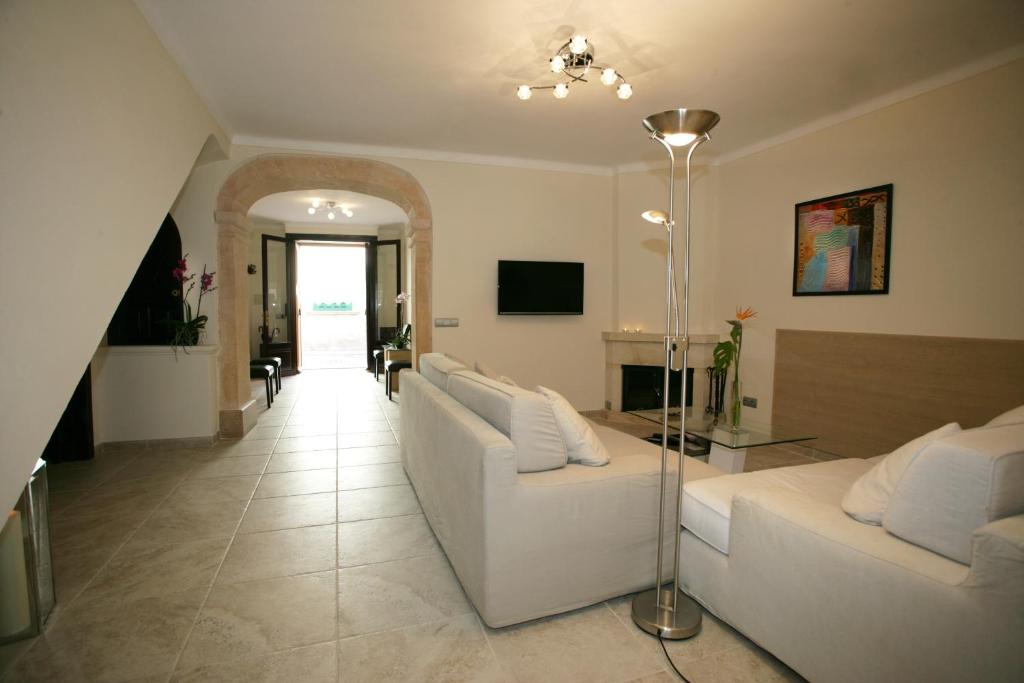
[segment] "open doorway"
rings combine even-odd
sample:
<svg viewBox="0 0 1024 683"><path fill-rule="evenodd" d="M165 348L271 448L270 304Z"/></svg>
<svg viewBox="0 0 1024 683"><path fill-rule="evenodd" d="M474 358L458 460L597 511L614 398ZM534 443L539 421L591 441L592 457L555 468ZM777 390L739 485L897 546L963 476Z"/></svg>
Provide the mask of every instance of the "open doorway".
<svg viewBox="0 0 1024 683"><path fill-rule="evenodd" d="M329 369L362 368L366 366L367 348L367 272L369 267L367 245L361 242L297 241L296 246L297 284L300 357L303 369Z"/></svg>

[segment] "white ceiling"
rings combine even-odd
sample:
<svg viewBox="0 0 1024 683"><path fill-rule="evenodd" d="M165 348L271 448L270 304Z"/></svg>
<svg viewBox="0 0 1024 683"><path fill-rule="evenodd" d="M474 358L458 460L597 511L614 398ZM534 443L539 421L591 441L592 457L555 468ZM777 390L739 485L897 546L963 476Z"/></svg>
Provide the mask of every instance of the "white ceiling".
<svg viewBox="0 0 1024 683"><path fill-rule="evenodd" d="M1019 55L1024 38L1024 2L1017 0L616 0L519 0L512 2L469 0L204 0L136 0L144 14L222 124L235 135L406 148L607 166L661 158L662 151L647 141L639 121L648 114L675 107L710 108L722 114L711 152L727 155L979 61L1000 61L997 53ZM623 102L597 81L573 87L564 101L541 92L525 103L514 96L515 85L548 81L547 58L574 31L587 35L595 45L597 60L614 65L634 85L633 99Z"/></svg>
<svg viewBox="0 0 1024 683"><path fill-rule="evenodd" d="M306 190L273 194L258 200L251 208L249 214L251 218L288 224L313 225L346 225L375 226L399 223L404 223L408 220L405 212L396 204L381 198L354 192L334 190ZM309 215L308 210L313 199L319 199L323 202L332 201L350 208L353 212L351 219L337 211L335 220L328 220L325 214Z"/></svg>

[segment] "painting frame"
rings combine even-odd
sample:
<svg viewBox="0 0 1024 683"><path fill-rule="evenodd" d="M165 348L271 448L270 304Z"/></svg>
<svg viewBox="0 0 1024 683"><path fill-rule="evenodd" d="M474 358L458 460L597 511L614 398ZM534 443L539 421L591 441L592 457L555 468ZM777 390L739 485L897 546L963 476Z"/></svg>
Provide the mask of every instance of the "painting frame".
<svg viewBox="0 0 1024 683"><path fill-rule="evenodd" d="M889 294L890 280L893 184L889 183L797 203L794 207L794 253L792 287L792 295L796 297L813 296L872 295ZM813 258L827 258L824 250L813 250L808 243L807 234L811 228L801 225L801 214L808 215L813 212L821 214L833 210L833 226L849 225L847 210L852 209L863 211L870 207L875 207L876 212L884 201L884 239L875 239L877 227L874 223L877 213L867 216L872 219L871 266L866 274L862 273L855 284L854 279L858 277L851 253L846 254L846 273L849 289L839 289L834 286L827 286L831 278L824 279L825 286L814 287L808 285L804 270L810 262L807 258L808 253L814 253ZM879 278L874 272L877 265L881 265L881 283L876 287ZM875 257L874 248L882 245L883 253ZM800 261L802 245L804 249L804 261ZM855 286L868 282L868 287ZM857 245L849 247L852 253ZM861 259L860 264L863 268L865 261ZM859 245L862 249L865 243L861 241ZM828 228L816 228L822 232Z"/></svg>

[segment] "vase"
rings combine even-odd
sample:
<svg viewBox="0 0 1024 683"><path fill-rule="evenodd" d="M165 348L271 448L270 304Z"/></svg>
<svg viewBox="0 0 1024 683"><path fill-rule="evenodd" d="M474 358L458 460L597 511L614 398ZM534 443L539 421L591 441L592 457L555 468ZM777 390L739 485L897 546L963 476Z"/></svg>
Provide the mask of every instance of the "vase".
<svg viewBox="0 0 1024 683"><path fill-rule="evenodd" d="M735 432L739 431L741 422L742 404L742 399L741 384L737 378L733 380L731 390L731 430Z"/></svg>

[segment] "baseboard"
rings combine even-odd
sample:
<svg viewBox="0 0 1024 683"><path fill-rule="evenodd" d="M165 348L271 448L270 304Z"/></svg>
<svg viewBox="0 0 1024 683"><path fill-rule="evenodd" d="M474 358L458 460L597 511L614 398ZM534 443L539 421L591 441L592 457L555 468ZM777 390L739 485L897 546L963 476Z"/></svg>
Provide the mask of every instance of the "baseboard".
<svg viewBox="0 0 1024 683"><path fill-rule="evenodd" d="M95 446L95 454L100 454L130 450L161 450L207 448L215 444L219 438L216 434L206 437L194 437L159 439L123 441L105 442Z"/></svg>
<svg viewBox="0 0 1024 683"><path fill-rule="evenodd" d="M263 411L262 404L254 400L251 400L238 409L228 410L221 410L219 414L220 418L220 438L238 438L243 436L247 433L256 425L258 417Z"/></svg>

